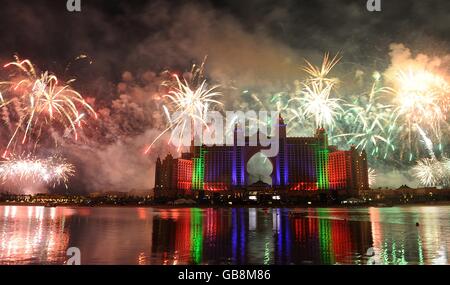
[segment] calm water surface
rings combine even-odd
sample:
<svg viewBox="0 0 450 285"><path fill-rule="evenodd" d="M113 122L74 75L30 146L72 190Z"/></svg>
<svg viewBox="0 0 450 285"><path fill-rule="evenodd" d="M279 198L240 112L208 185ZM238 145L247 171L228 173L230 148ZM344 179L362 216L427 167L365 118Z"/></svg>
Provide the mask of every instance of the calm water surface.
<svg viewBox="0 0 450 285"><path fill-rule="evenodd" d="M255 209L251 208L221 209L200 209L196 208L174 209L134 208L56 208L9 206L0 206L0 264L63 264L67 259L66 252L69 247L78 247L81 251L81 264L374 264L449 264L450 246L450 206L428 206L346 209L339 208L307 209ZM416 227L416 221L421 225Z"/></svg>

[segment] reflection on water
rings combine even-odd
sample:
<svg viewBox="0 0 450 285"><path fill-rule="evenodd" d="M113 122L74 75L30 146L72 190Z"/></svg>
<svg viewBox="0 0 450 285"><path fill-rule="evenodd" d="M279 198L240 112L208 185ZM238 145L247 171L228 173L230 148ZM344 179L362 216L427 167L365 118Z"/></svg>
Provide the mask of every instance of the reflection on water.
<svg viewBox="0 0 450 285"><path fill-rule="evenodd" d="M60 208L0 206L0 264L63 264L67 258L66 251L69 247L80 247L82 264L293 264L447 264L450 251L450 207L444 206L345 209L341 208L311 209L256 209L252 208L214 209L187 208L183 209L131 208Z"/></svg>

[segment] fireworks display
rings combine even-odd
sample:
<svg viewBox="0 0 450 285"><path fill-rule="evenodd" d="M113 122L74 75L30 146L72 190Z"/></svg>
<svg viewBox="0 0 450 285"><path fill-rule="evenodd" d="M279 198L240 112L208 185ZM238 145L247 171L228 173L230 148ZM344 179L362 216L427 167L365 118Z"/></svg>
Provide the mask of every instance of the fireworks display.
<svg viewBox="0 0 450 285"><path fill-rule="evenodd" d="M369 156L369 163L375 167L389 165L409 169L417 162L411 173L419 180L420 184L438 186L445 185L449 171L441 161L445 161L447 155L445 149L447 143L450 90L448 82L441 73L419 66L408 64L396 65L396 71L383 74L377 71L372 71L372 82L367 91L351 94L339 92L342 80L333 76L333 69L339 66L341 58L337 55L332 57L325 53L321 66L316 66L307 60L304 69L306 77L300 81L295 91L277 93L277 107L293 126L288 131L295 136L299 134L310 133L317 127L325 127L331 135L332 143L344 147L352 144L360 151L365 150ZM267 101L262 97L251 93L251 98L261 106L269 105L273 100Z"/></svg>
<svg viewBox="0 0 450 285"><path fill-rule="evenodd" d="M22 186L23 185L27 186L35 184L43 184L50 185L54 187L62 183L67 186L68 179L72 176L74 176L75 171L74 166L68 163L64 160L58 157L52 157L45 159L38 159L29 157L31 158L10 158L7 160L0 162L0 182L9 184Z"/></svg>
<svg viewBox="0 0 450 285"><path fill-rule="evenodd" d="M449 170L446 149L448 145L448 120L450 87L443 72L407 64L396 66L395 72L387 73L371 70L369 84L361 83L363 90L351 93L347 89L341 90L346 81L332 74L340 67L342 58L338 55L332 57L327 53L318 67L308 60L302 70L306 76L287 88L268 93L241 90L242 101L249 100L255 103L243 105L240 110L246 111L256 106L267 111L277 109L289 123L288 133L293 136L308 134L318 127L325 127L330 135L331 143L344 148L353 145L360 151L365 150L369 156L371 186L375 184L375 170L379 166L389 165L410 170L422 185L442 186L447 184ZM97 118L97 114L84 98L68 84L60 84L56 76L48 72L38 73L29 60L17 60L4 66L11 75L0 83L0 107L4 123L11 134L6 145L5 158L21 152L15 150L21 145L37 145L43 134L59 130L65 137L72 136L76 140L83 126L82 122L89 116ZM199 65L193 65L191 71L181 75L170 73L170 79L159 82L161 97L160 114L167 124L163 129L158 125L159 133L146 148L145 153L149 152L153 145L170 131L169 143L175 139L179 142L193 139L193 125L207 127L207 114L209 110L223 111L228 102L218 99L223 94L218 89L229 90L226 84L215 84L206 79L204 62ZM121 100L113 103L116 109L131 103L132 109L143 113L135 102L128 103L131 97L122 95ZM123 127L141 124L124 122ZM234 126L227 126L229 132Z"/></svg>
<svg viewBox="0 0 450 285"><path fill-rule="evenodd" d="M439 179L441 175L441 170L439 164L436 160L427 158L418 161L416 166L414 166L413 170L415 175L420 181L422 185L427 186L435 186L439 181Z"/></svg>
<svg viewBox="0 0 450 285"><path fill-rule="evenodd" d="M340 104L340 99L336 98L332 98L332 91L334 90L335 86L339 82L337 78L328 78L329 74L334 66L339 62L340 58L336 55L333 59L329 60L329 54L325 54L321 67L315 66L308 61L306 61L306 66L302 69L307 72L308 77L302 85L299 96L291 99L290 102L298 102L297 106L290 111L298 117L314 118L315 127L326 127L333 128L335 123L335 117L344 111L343 110Z"/></svg>
<svg viewBox="0 0 450 285"><path fill-rule="evenodd" d="M61 130L64 136L72 134L76 141L78 137L78 130L82 128L82 122L88 113L96 118L97 116L93 109L78 92L74 90L68 84L60 84L56 76L47 71L39 73L29 60L20 60L16 56L16 61L6 64L4 68L11 71L8 80L0 82L0 109L4 112L3 120L11 134L3 154L3 160L0 166L0 180L3 184L14 185L18 187L24 187L34 184L42 184L54 187L60 184L67 185L68 179L75 174L75 167L58 157L53 157L40 159L33 156L38 143L43 135L56 129ZM23 153L25 149L28 154L23 159L15 153ZM20 145L26 148L17 150Z"/></svg>
<svg viewBox="0 0 450 285"><path fill-rule="evenodd" d="M329 78L329 74L333 68L338 64L341 59L338 54L331 59L330 58L329 53L325 53L322 64L320 67L314 65L307 60L305 60L306 66L302 68L308 75L307 83L314 83L318 85L320 89L327 87L332 87L340 82L337 78Z"/></svg>
<svg viewBox="0 0 450 285"><path fill-rule="evenodd" d="M400 150L402 155L405 151L414 152L417 148L418 137L422 136L423 132L422 128L426 129L432 134L434 139L440 144L442 139L441 126L446 123L446 114L448 107L445 103L449 95L450 90L446 81L441 77L428 71L420 70L410 70L405 71L399 71L397 77L397 85L395 102L397 107L393 114L395 114L394 123L400 131L397 132L398 139L406 142Z"/></svg>
<svg viewBox="0 0 450 285"><path fill-rule="evenodd" d="M328 130L333 144L344 147L351 144L361 151L365 150L369 156L369 162L373 167L369 174L372 187L375 183L375 168L380 165L395 165L405 168L411 168L413 175L424 185L442 186L449 171L440 161L444 161L446 156L443 144L448 125L447 119L450 88L443 76L423 68L407 65L398 67L394 75L382 74L376 70L372 72L372 81L369 88L361 93L349 94L339 92L342 80L332 75L333 69L338 67L342 58L338 55L332 57L326 53L320 66L316 66L308 60L302 69L307 76L297 84L294 91L290 90L276 92L266 97L248 90L242 91L242 96L246 96L264 110L277 110L288 120L291 134L295 136L302 132L311 133L316 127L323 127ZM214 99L219 93L215 91L218 86L208 89L203 78L204 70L204 61L200 68L191 70L192 84L174 75L175 80L169 81L170 93L164 97L170 102L163 106L163 112L169 123L169 127L162 131L147 150L165 133L172 129L172 141L174 134L180 135L187 126L197 122L205 126L205 114L210 106L219 106L223 103ZM249 110L249 106L244 106L243 110ZM229 132L234 126L227 126Z"/></svg>
<svg viewBox="0 0 450 285"><path fill-rule="evenodd" d="M419 160L412 170L414 174L419 180L422 185L427 186L449 186L450 178L450 161L448 158L444 158L440 161L434 158L426 158Z"/></svg>
<svg viewBox="0 0 450 285"><path fill-rule="evenodd" d="M192 77L189 84L186 79L181 80L178 75L173 75L175 80L175 84L171 81L162 83L172 89L164 97L168 99L169 104L163 106L164 112L167 117L169 122L169 126L157 136L144 153L148 153L153 145L157 141L166 133L170 130L172 131L169 143L177 136L179 142L183 141L186 134L186 128L189 128L189 141L193 138L194 126L198 125L203 127L207 127L207 115L211 107L224 105L219 101L213 99L222 94L216 90L220 87L217 85L210 88L203 78L203 74L204 62L198 69L194 64L191 73ZM170 115L169 108L172 112L173 116ZM180 150L181 143L178 148Z"/></svg>
<svg viewBox="0 0 450 285"><path fill-rule="evenodd" d="M344 104L346 110L342 117L344 124L343 129L347 129L351 132L336 135L335 138L345 137L349 143L354 144L358 150L369 150L370 156L377 156L382 153L386 156L388 150L393 147L390 142L388 132L392 106L381 103L381 97L390 91L388 88L379 86L379 74L375 73L373 77L375 80L368 94L362 94L363 98L367 98L366 102L359 100L353 104Z"/></svg>
<svg viewBox="0 0 450 285"><path fill-rule="evenodd" d="M92 107L84 100L82 96L68 85L60 85L57 77L51 74L47 71L40 74L37 73L35 68L29 60L20 61L17 57L17 61L6 64L4 68L15 68L12 79L8 81L0 82L0 87L3 91L3 95L0 102L0 108L4 108L14 104L16 105L18 120L12 128L12 134L3 156L6 157L10 152L11 147L14 148L18 143L23 144L29 143L32 136L35 144L39 139L44 130L58 125L63 128L64 132L72 132L75 138L79 138L77 129L81 127L81 122L88 112L96 118L96 114Z"/></svg>
<svg viewBox="0 0 450 285"><path fill-rule="evenodd" d="M304 107L303 115L308 118L313 116L315 123L315 127L326 126L333 127L335 124L335 117L343 111L339 103L340 100L335 98L330 98L330 94L332 89L332 85L326 85L325 87L321 87L321 84L314 82L310 86L305 84L305 87L302 93L305 96L299 99L299 100Z"/></svg>

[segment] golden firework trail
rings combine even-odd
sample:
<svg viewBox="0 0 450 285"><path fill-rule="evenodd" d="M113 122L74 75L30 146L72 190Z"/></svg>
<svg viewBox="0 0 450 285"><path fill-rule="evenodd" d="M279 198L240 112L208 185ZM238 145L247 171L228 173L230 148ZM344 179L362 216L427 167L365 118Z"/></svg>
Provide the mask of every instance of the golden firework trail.
<svg viewBox="0 0 450 285"><path fill-rule="evenodd" d="M329 53L325 53L321 66L316 66L312 64L312 63L305 59L306 65L302 68L309 76L308 82L314 82L318 83L320 88L323 88L330 85L333 86L338 83L339 83L339 79L335 78L329 78L328 76L332 69L338 64L342 57L338 53L331 59Z"/></svg>

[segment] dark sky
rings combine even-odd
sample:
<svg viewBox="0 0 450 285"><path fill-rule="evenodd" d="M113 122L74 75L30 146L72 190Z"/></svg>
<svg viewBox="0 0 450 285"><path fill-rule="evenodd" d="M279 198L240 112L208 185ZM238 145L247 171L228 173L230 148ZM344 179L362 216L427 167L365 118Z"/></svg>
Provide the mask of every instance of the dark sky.
<svg viewBox="0 0 450 285"><path fill-rule="evenodd" d="M256 0L200 1L82 0L82 13L71 13L66 10L66 0L0 0L0 64L11 61L16 53L22 58L29 58L42 70L50 70L64 79L77 78L74 87L86 97L96 97L96 109L107 106L111 112L111 116L104 115L105 134L100 129L91 141L89 156L84 148L74 148L71 162L77 164L79 181L86 181L85 188L97 190L131 188L141 189L153 187L153 183L148 177L147 169L151 169L155 157L148 159L136 154L157 135L164 124L158 93L152 91L160 86L158 73L164 69L187 70L193 62L199 62L208 54L207 72L210 79L223 86L224 93L221 99L228 108L234 110L254 107L254 100L246 99L241 91L250 90L258 95L267 95L286 90L290 92L294 82L303 76L300 67L305 57L317 64L325 52L340 53L344 57L332 73L344 82L339 91L362 88L355 79L358 72L370 77L375 70L383 72L391 66L393 45L397 51L395 58L399 61L417 59L417 54L422 53L430 56L418 58L428 63L436 58L449 63L450 20L450 4L449 0L382 0L382 12L371 13L366 10L366 0ZM81 61L73 63L68 75L65 71L66 65L80 54L88 54L93 61L93 65ZM116 143L103 144L105 135ZM449 64L435 64L444 69Z"/></svg>
<svg viewBox="0 0 450 285"><path fill-rule="evenodd" d="M286 50L301 57L326 51L342 51L348 60L364 64L377 64L378 59L382 62L387 57L388 45L393 42L401 42L412 48L423 52L443 54L448 52L450 26L447 19L450 12L450 2L443 0L420 1L398 0L382 1L383 12L370 14L365 8L367 1L335 0L292 0L288 1L262 0L196 1L82 0L82 13L70 13L65 10L66 0L40 0L32 1L0 0L0 59L5 62L16 52L43 67L49 68L57 72L64 69L66 63L81 53L88 53L97 62L90 69L85 79L103 77L114 82L118 80L124 70L155 69L189 66L190 61L199 60L221 42L221 38L213 36L221 33L221 24L226 29L237 30L236 37L224 37L224 41L240 41L242 37L250 38L256 46L261 39L269 40L259 44L266 46L275 44L277 50ZM204 27L211 27L204 35ZM192 45L191 53L186 45Z"/></svg>

